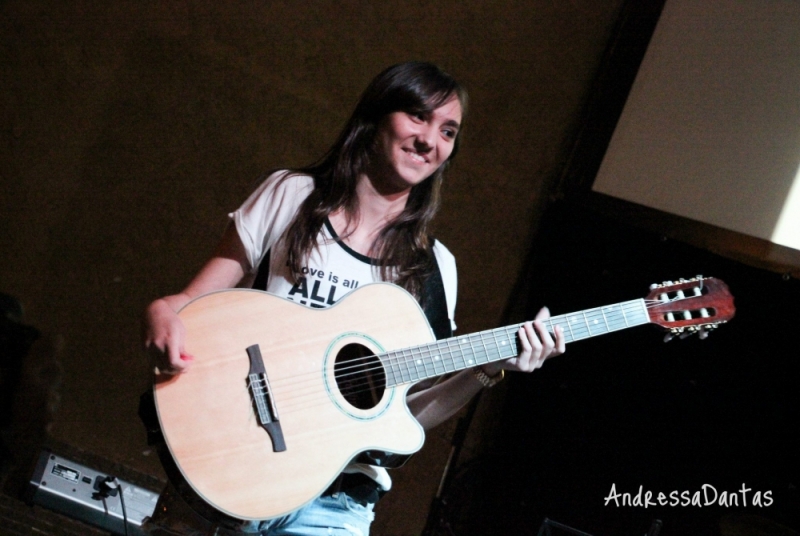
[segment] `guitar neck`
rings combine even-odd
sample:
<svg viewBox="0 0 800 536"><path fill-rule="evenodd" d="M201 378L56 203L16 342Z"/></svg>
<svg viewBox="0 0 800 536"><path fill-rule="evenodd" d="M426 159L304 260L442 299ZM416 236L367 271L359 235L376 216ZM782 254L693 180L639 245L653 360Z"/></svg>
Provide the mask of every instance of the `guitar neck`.
<svg viewBox="0 0 800 536"><path fill-rule="evenodd" d="M391 351L378 356L384 365L388 387L411 383L495 361L518 356L517 333L522 324L508 326L441 340L424 345ZM559 325L563 330L565 341L569 343L645 324L651 322L643 299L639 299L553 317L543 322L552 334Z"/></svg>

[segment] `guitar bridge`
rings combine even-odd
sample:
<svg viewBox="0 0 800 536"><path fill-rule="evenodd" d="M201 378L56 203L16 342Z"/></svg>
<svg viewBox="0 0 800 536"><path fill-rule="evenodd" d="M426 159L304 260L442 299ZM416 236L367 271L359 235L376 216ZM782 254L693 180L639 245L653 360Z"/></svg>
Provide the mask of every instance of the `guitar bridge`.
<svg viewBox="0 0 800 536"><path fill-rule="evenodd" d="M271 394L271 390L259 346L255 344L247 348L250 364L250 370L248 376L248 387L259 424L268 434L272 442L274 452L281 452L287 449L285 443L274 400Z"/></svg>

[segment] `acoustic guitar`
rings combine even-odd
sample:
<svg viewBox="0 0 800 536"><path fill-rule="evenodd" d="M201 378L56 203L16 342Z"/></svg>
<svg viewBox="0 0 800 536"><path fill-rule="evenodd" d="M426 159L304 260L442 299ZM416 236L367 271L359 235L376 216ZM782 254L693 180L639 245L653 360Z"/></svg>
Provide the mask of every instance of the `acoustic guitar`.
<svg viewBox="0 0 800 536"><path fill-rule="evenodd" d="M226 290L207 294L189 303L178 313L186 328L186 350L195 357L191 370L178 376L157 375L155 385L155 401L164 438L178 468L195 491L215 509L238 519L266 519L285 515L319 496L351 460L368 450L410 455L422 447L425 433L410 413L405 401L408 388L419 381L517 355L517 332L519 324L436 341L423 313L413 297L397 286L378 282L353 291L329 309L312 309L256 290ZM674 334L705 333L734 316L733 299L726 285L716 278L696 278L652 286L648 297L553 317L545 322L550 330L561 325L567 343L653 322Z"/></svg>

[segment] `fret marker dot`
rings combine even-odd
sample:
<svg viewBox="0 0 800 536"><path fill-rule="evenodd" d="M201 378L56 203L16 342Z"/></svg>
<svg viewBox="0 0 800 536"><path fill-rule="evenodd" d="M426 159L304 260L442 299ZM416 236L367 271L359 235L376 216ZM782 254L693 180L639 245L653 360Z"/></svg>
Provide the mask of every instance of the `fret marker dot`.
<svg viewBox="0 0 800 536"><path fill-rule="evenodd" d="M441 358L437 355L435 356L434 357L435 360L439 360Z"/></svg>
<svg viewBox="0 0 800 536"><path fill-rule="evenodd" d="M466 344L467 341L465 339L461 339L460 342L462 344Z"/></svg>
<svg viewBox="0 0 800 536"><path fill-rule="evenodd" d="M421 360L417 360L416 363L416 364L420 365L418 364L421 364Z"/></svg>
<svg viewBox="0 0 800 536"><path fill-rule="evenodd" d="M594 324L598 324L599 322L598 320L594 320L593 322Z"/></svg>
<svg viewBox="0 0 800 536"><path fill-rule="evenodd" d="M507 343L506 341L502 341L501 344L502 345L506 345Z"/></svg>
<svg viewBox="0 0 800 536"><path fill-rule="evenodd" d="M468 363L471 365L473 362L473 360L471 359L467 361L469 362Z"/></svg>

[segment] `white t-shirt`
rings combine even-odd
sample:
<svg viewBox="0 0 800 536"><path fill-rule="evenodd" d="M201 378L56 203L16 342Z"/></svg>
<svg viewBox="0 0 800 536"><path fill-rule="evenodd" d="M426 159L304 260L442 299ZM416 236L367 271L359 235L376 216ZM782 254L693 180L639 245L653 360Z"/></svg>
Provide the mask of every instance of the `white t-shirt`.
<svg viewBox="0 0 800 536"><path fill-rule="evenodd" d="M313 179L305 175L297 175L281 180L287 172L277 172L268 177L251 195L238 210L230 214L246 252L251 271L256 272L266 252L270 251L269 278L266 289L269 293L312 307L328 307L353 290L368 283L380 281L379 271L369 258L356 252L343 243L335 241L335 232L328 222L321 230L318 240L320 246L302 268L302 275L296 284L291 282L283 235L295 216L300 205L313 189ZM456 303L457 279L455 258L440 241L435 241L433 248L443 281L449 319L455 331L454 312Z"/></svg>
<svg viewBox="0 0 800 536"><path fill-rule="evenodd" d="M302 276L293 284L287 261L284 233L293 220L301 204L314 188L313 178L306 175L294 175L282 181L287 172L281 171L272 174L254 191L238 210L230 214L246 252L251 272L255 273L267 252L270 253L269 277L265 288L270 293L306 306L321 308L331 306L353 290L368 283L381 281L379 271L370 258L355 251L336 239L335 231L327 220L319 235L317 248L302 268ZM454 315L457 287L456 263L453 256L441 242L435 241L433 248L442 278L451 326L455 330ZM391 487L391 479L384 468L362 464L352 463L345 468L345 473L360 472L372 478L386 491Z"/></svg>

